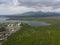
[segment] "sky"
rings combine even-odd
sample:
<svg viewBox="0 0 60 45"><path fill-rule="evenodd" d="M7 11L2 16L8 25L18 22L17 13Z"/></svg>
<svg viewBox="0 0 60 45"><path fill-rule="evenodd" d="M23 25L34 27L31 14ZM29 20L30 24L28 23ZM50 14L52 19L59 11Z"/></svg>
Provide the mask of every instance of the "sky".
<svg viewBox="0 0 60 45"><path fill-rule="evenodd" d="M32 11L36 11L49 12L56 12L60 13L60 0L0 0L0 15L13 14L20 14L26 12Z"/></svg>

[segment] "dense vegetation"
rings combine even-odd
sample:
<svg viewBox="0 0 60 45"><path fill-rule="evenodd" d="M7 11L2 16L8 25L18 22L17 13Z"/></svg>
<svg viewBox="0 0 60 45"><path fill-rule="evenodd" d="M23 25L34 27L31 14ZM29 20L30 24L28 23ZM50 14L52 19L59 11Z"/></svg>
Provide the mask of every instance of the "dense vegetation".
<svg viewBox="0 0 60 45"><path fill-rule="evenodd" d="M9 38L8 36L8 40L5 40L2 45L60 45L60 19L40 19L37 21L43 21L53 24L49 26L43 26L33 27L26 24L27 25L23 25L23 27L18 31L14 34L12 34Z"/></svg>

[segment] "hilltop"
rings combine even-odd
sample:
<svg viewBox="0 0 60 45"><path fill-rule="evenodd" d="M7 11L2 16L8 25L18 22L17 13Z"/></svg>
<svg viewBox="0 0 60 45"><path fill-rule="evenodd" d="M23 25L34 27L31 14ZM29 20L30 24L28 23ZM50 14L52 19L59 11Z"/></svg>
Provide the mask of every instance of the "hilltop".
<svg viewBox="0 0 60 45"><path fill-rule="evenodd" d="M1 18L1 16L6 17L10 17L8 18L17 17L21 17L19 18L26 17L47 17L56 16L60 16L60 13L50 12L43 12L39 11L35 12L31 11L32 12L26 12L21 14L17 14L9 15L0 15Z"/></svg>

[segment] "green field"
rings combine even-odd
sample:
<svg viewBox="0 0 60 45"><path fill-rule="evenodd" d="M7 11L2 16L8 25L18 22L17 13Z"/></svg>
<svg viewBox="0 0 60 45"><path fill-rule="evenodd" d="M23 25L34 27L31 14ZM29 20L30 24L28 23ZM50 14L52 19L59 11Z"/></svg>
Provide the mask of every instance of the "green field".
<svg viewBox="0 0 60 45"><path fill-rule="evenodd" d="M9 37L8 38L8 39L3 42L2 45L60 45L60 19L56 19L48 18L38 18L34 19L36 18L32 19L38 21L43 21L47 22L51 24L50 26L41 26L33 27L25 24L21 29L14 34L13 34ZM30 18L30 20L31 20L31 19Z"/></svg>

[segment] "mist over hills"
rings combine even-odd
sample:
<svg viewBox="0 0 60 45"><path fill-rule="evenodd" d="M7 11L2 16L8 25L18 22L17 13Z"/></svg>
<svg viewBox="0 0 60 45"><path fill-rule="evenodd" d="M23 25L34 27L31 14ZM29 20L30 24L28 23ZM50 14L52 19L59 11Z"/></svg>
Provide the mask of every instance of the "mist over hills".
<svg viewBox="0 0 60 45"><path fill-rule="evenodd" d="M60 16L60 13L50 12L44 12L38 11L40 12L36 12L30 11L32 12L27 12L20 14L8 15L4 15L2 16L8 17L45 17L56 16ZM1 16L3 15L0 15Z"/></svg>
<svg viewBox="0 0 60 45"><path fill-rule="evenodd" d="M43 17L54 16L60 16L60 13L48 12L43 12L39 11L41 12L28 12L21 14L21 16L25 16L36 17Z"/></svg>

